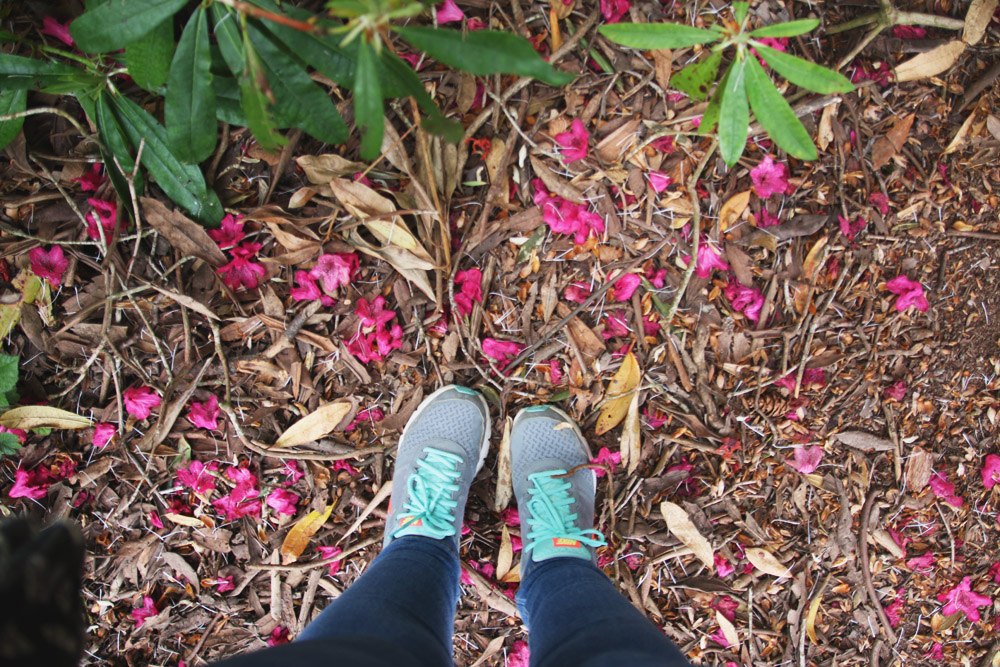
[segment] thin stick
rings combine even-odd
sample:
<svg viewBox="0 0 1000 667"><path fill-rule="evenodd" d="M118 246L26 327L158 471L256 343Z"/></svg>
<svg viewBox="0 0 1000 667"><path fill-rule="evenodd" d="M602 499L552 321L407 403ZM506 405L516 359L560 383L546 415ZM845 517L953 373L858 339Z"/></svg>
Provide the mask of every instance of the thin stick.
<svg viewBox="0 0 1000 667"><path fill-rule="evenodd" d="M306 563L299 563L284 565L256 563L252 563L247 566L248 571L270 570L285 571L302 571L324 566L343 559L361 550L379 542L383 539L382 536L373 536L355 544L334 557L319 560Z"/></svg>

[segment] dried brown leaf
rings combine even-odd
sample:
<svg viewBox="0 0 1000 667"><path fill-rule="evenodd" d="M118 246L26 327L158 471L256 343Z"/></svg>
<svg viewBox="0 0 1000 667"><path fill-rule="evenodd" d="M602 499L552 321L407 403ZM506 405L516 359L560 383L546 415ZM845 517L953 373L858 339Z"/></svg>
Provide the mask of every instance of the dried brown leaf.
<svg viewBox="0 0 1000 667"><path fill-rule="evenodd" d="M895 451L895 445L890 441L868 433L859 431L846 431L833 435L836 439L845 445L863 451Z"/></svg>
<svg viewBox="0 0 1000 667"><path fill-rule="evenodd" d="M924 450L920 446L915 446L907 460L905 471L906 477L906 486L911 493L920 493L926 488L931 478L933 471L933 459L930 453Z"/></svg>
<svg viewBox="0 0 1000 667"><path fill-rule="evenodd" d="M354 162L335 154L314 155L299 156L295 160L305 173L308 180L315 185L327 185L330 180L363 171L368 167L364 163Z"/></svg>
<svg viewBox="0 0 1000 667"><path fill-rule="evenodd" d="M641 448L641 435L639 413L639 392L635 391L632 396L624 423L620 442L621 464L626 467L629 474L633 474L639 463Z"/></svg>
<svg viewBox="0 0 1000 667"><path fill-rule="evenodd" d="M962 38L965 43L971 45L977 44L982 38L998 6L998 0L973 0L969 7L966 15Z"/></svg>
<svg viewBox="0 0 1000 667"><path fill-rule="evenodd" d="M352 400L334 402L321 406L298 421L281 434L274 444L275 447L291 447L320 439L335 430L354 407Z"/></svg>
<svg viewBox="0 0 1000 667"><path fill-rule="evenodd" d="M955 40L922 53L903 63L896 68L896 78L898 82L910 81L937 75L947 70L955 63L965 50L966 44L959 40Z"/></svg>
<svg viewBox="0 0 1000 667"><path fill-rule="evenodd" d="M664 501L660 504L660 509L668 529L681 543L690 548L693 554L708 568L714 567L714 553L711 545L693 523L685 510L679 506L668 501Z"/></svg>
<svg viewBox="0 0 1000 667"><path fill-rule="evenodd" d="M494 510L498 512L505 509L513 495L512 488L512 476L510 438L512 419L508 416L505 423L498 456L497 473L497 482L494 500Z"/></svg>
<svg viewBox="0 0 1000 667"><path fill-rule="evenodd" d="M757 569L767 574L781 578L789 576L789 569L767 550L760 548L751 548L746 550L746 557Z"/></svg>
<svg viewBox="0 0 1000 667"><path fill-rule="evenodd" d="M737 222L747 208L750 200L751 190L748 190L738 193L729 198L722 206L719 212L719 221L720 229L723 233Z"/></svg>
<svg viewBox="0 0 1000 667"><path fill-rule="evenodd" d="M190 255L200 258L215 268L219 268L229 261L208 234L203 226L188 218L179 211L170 209L158 200L143 196L140 200L145 220L154 228L175 248L184 255Z"/></svg>

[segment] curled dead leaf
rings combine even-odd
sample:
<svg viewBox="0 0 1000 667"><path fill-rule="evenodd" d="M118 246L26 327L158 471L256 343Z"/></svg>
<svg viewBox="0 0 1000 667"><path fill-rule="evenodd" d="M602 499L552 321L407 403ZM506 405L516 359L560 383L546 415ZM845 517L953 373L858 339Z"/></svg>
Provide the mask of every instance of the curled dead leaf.
<svg viewBox="0 0 1000 667"><path fill-rule="evenodd" d="M297 157L296 161L305 173L308 180L315 185L326 185L333 179L364 171L368 166L362 163L350 161L336 154L326 154L322 155L308 155Z"/></svg>
<svg viewBox="0 0 1000 667"><path fill-rule="evenodd" d="M633 473L638 466L641 449L641 435L639 413L639 391L634 391L632 396L624 423L620 444L621 460L622 465L626 467L628 473Z"/></svg>
<svg viewBox="0 0 1000 667"><path fill-rule="evenodd" d="M140 200L145 220L175 248L184 255L192 255L205 261L214 268L219 268L229 261L208 234L204 227L188 218L178 210L173 210L157 200L150 197L142 197Z"/></svg>
<svg viewBox="0 0 1000 667"><path fill-rule="evenodd" d="M665 500L660 504L660 509L668 529L681 543L690 548L693 554L708 568L714 567L714 553L710 543L700 532L691 520L686 511L678 505Z"/></svg>
<svg viewBox="0 0 1000 667"><path fill-rule="evenodd" d="M608 399L603 406L597 422L596 434L600 435L610 430L619 424L625 417L631 404L632 394L639 385L642 375L633 353L629 352L625 357L620 367L609 384L606 394Z"/></svg>
<svg viewBox="0 0 1000 667"><path fill-rule="evenodd" d="M505 423L498 456L497 473L497 482L494 503L494 510L498 512L506 508L513 494L512 489L512 474L510 444L510 439L512 419L508 416Z"/></svg>

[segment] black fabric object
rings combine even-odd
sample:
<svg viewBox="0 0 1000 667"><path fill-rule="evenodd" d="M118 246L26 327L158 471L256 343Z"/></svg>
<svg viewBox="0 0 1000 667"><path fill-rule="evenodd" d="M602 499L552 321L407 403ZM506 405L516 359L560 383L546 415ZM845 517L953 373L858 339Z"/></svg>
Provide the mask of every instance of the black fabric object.
<svg viewBox="0 0 1000 667"><path fill-rule="evenodd" d="M83 567L84 545L82 534L76 526L67 522L57 522L43 529L29 519L18 518L0 522L0 665L7 667L35 666L70 667L78 664L83 654L84 642L84 610L80 590Z"/></svg>

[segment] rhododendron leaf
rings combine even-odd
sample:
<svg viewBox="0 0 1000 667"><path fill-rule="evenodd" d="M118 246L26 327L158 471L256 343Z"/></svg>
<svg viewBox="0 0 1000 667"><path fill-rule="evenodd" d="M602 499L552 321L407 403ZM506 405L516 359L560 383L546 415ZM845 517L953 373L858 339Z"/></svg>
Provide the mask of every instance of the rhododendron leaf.
<svg viewBox="0 0 1000 667"><path fill-rule="evenodd" d="M746 88L751 107L757 120L775 142L792 156L806 160L815 160L818 156L816 148L809 134L756 58L746 58L747 72Z"/></svg>
<svg viewBox="0 0 1000 667"><path fill-rule="evenodd" d="M687 512L681 507L671 502L665 501L660 504L661 513L667 525L668 530L683 544L690 549L699 560L709 569L715 565L713 549L710 543L701 533L691 520Z"/></svg>
<svg viewBox="0 0 1000 667"><path fill-rule="evenodd" d="M76 19L70 25L70 32L80 50L93 53L103 53L117 50L143 37L187 4L187 0L118 0L94 6Z"/></svg>
<svg viewBox="0 0 1000 667"><path fill-rule="evenodd" d="M0 116L14 115L26 110L27 91L23 89L15 89L11 90L0 90ZM4 148L14 140L21 131L24 121L24 116L0 122L0 149Z"/></svg>
<svg viewBox="0 0 1000 667"><path fill-rule="evenodd" d="M753 41L754 47L773 69L792 83L801 87L823 94L852 91L854 87L848 79L842 75L829 69L795 56L779 51L759 42Z"/></svg>
<svg viewBox="0 0 1000 667"><path fill-rule="evenodd" d="M162 22L142 38L125 46L125 60L129 74L140 87L153 92L167 82L172 57L174 53L174 30L172 17Z"/></svg>
<svg viewBox="0 0 1000 667"><path fill-rule="evenodd" d="M18 437L12 433L4 432L0 434L0 456L8 455L12 455L18 451L22 446L22 445Z"/></svg>
<svg viewBox="0 0 1000 667"><path fill-rule="evenodd" d="M766 26L754 30L749 33L752 37L759 38L769 37L769 38L792 37L814 30L821 22L817 19L803 19ZM771 63L769 57L767 62Z"/></svg>
<svg viewBox="0 0 1000 667"><path fill-rule="evenodd" d="M743 152L747 139L747 133L749 125L749 109L745 87L745 66L747 59L733 64L733 69L727 78L726 85L721 102L718 131L720 153L729 167L734 166Z"/></svg>
<svg viewBox="0 0 1000 667"><path fill-rule="evenodd" d="M722 51L712 52L707 58L687 66L671 76L670 83L671 87L686 93L693 101L702 101L708 98L712 83L716 78L722 59Z"/></svg>
<svg viewBox="0 0 1000 667"><path fill-rule="evenodd" d="M721 38L721 33L680 24L662 23L620 24L604 25L598 29L601 34L614 42L637 49L669 49L680 48L713 42Z"/></svg>

